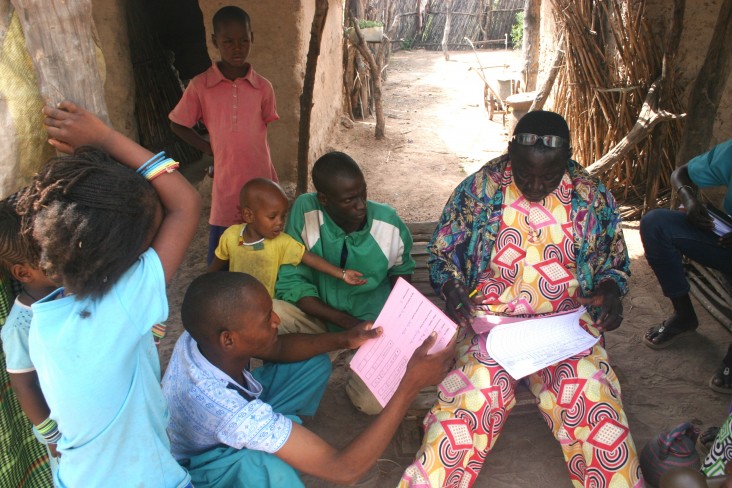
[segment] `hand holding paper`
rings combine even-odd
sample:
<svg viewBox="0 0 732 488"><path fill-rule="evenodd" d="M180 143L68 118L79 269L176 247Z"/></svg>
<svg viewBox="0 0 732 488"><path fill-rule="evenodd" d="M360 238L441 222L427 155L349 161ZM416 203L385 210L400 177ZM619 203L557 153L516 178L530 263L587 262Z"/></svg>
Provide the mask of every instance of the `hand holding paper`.
<svg viewBox="0 0 732 488"><path fill-rule="evenodd" d="M383 332L380 327L374 327L373 322L363 322L356 326L343 332L344 342L343 347L347 349L356 349L369 340L379 337Z"/></svg>
<svg viewBox="0 0 732 488"><path fill-rule="evenodd" d="M455 334L457 327L441 310L422 295L411 285L401 278L397 282L374 325L383 329L381 337L365 343L358 351L351 362L351 369L358 374L383 406L389 401L404 375L413 352L419 347L432 332L436 333L435 343L428 352L433 353L444 350Z"/></svg>
<svg viewBox="0 0 732 488"><path fill-rule="evenodd" d="M420 389L429 386L438 384L443 380L454 364L454 350L456 342L456 334L445 348L437 352L429 353L437 338L437 334L433 332L425 340L414 352L407 365L405 374L399 386L414 388L414 394L418 393Z"/></svg>

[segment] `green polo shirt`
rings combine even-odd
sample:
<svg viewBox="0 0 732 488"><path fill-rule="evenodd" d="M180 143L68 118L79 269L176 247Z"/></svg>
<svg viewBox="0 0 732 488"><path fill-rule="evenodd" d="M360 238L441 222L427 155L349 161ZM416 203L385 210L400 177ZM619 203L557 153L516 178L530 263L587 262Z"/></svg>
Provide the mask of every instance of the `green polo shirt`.
<svg viewBox="0 0 732 488"><path fill-rule="evenodd" d="M299 196L291 209L285 231L296 240L304 244L309 251L320 256L336 266L361 272L368 281L362 286L352 286L339 279L334 278L302 265L298 266L281 265L276 286L276 298L296 304L301 298L310 296L317 297L330 306L363 320L375 320L382 308L391 290L390 276L412 274L415 267L414 259L410 255L412 240L409 231L394 209L386 205L367 201L367 223L361 230L347 234L330 218L318 201L315 192ZM346 261L342 264L345 246Z"/></svg>

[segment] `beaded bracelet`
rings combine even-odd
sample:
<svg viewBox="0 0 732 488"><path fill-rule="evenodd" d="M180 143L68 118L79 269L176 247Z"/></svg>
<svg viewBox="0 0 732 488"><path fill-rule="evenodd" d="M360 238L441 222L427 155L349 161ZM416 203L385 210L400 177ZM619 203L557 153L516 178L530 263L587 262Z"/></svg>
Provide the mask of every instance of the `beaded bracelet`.
<svg viewBox="0 0 732 488"><path fill-rule="evenodd" d="M59 432L57 422L49 417L40 424L35 427L39 434L45 439L47 443L52 444L57 443L61 437L60 430Z"/></svg>

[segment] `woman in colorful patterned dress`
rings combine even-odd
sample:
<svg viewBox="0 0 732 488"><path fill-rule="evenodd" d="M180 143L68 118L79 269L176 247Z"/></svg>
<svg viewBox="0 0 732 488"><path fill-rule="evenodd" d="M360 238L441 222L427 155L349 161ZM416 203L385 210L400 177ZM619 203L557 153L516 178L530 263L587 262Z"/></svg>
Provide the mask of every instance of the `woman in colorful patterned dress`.
<svg viewBox="0 0 732 488"><path fill-rule="evenodd" d="M469 487L474 483L515 402L514 391L518 380L513 378L485 352L485 338L475 334L469 326L475 310L498 315L533 317L588 306L589 311L580 316L580 325L594 336L618 328L622 320L621 298L627 291L629 260L614 199L599 181L589 176L571 157L568 125L560 115L548 111L529 112L518 122L506 154L490 162L459 185L449 199L429 247L430 278L437 293L445 299L447 311L461 326L456 367L438 387L438 400L424 420L426 433L415 460L405 471L400 486ZM532 374L526 378L544 419L561 445L573 486L643 487L642 475L621 400L620 387L601 341L591 349Z"/></svg>

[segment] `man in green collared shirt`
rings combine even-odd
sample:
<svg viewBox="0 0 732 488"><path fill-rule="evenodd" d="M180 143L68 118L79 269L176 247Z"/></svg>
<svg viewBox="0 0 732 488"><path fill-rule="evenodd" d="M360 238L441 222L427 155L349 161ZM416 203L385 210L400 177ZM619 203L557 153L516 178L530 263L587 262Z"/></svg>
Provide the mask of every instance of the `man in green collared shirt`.
<svg viewBox="0 0 732 488"><path fill-rule="evenodd" d="M311 252L344 269L353 269L362 273L367 283L360 286L351 286L346 283L303 266L281 266L277 283L275 310L282 320L281 332L306 332L313 333L350 328L362 322L375 320L384 304L397 278L410 279L416 263L411 256L412 238L405 224L391 207L367 200L365 179L356 162L345 153L331 152L316 160L312 171L313 183L317 192L302 195L296 199L288 217L286 232L303 244ZM357 407L368 414L377 414L381 407L356 376L352 376L345 389Z"/></svg>

